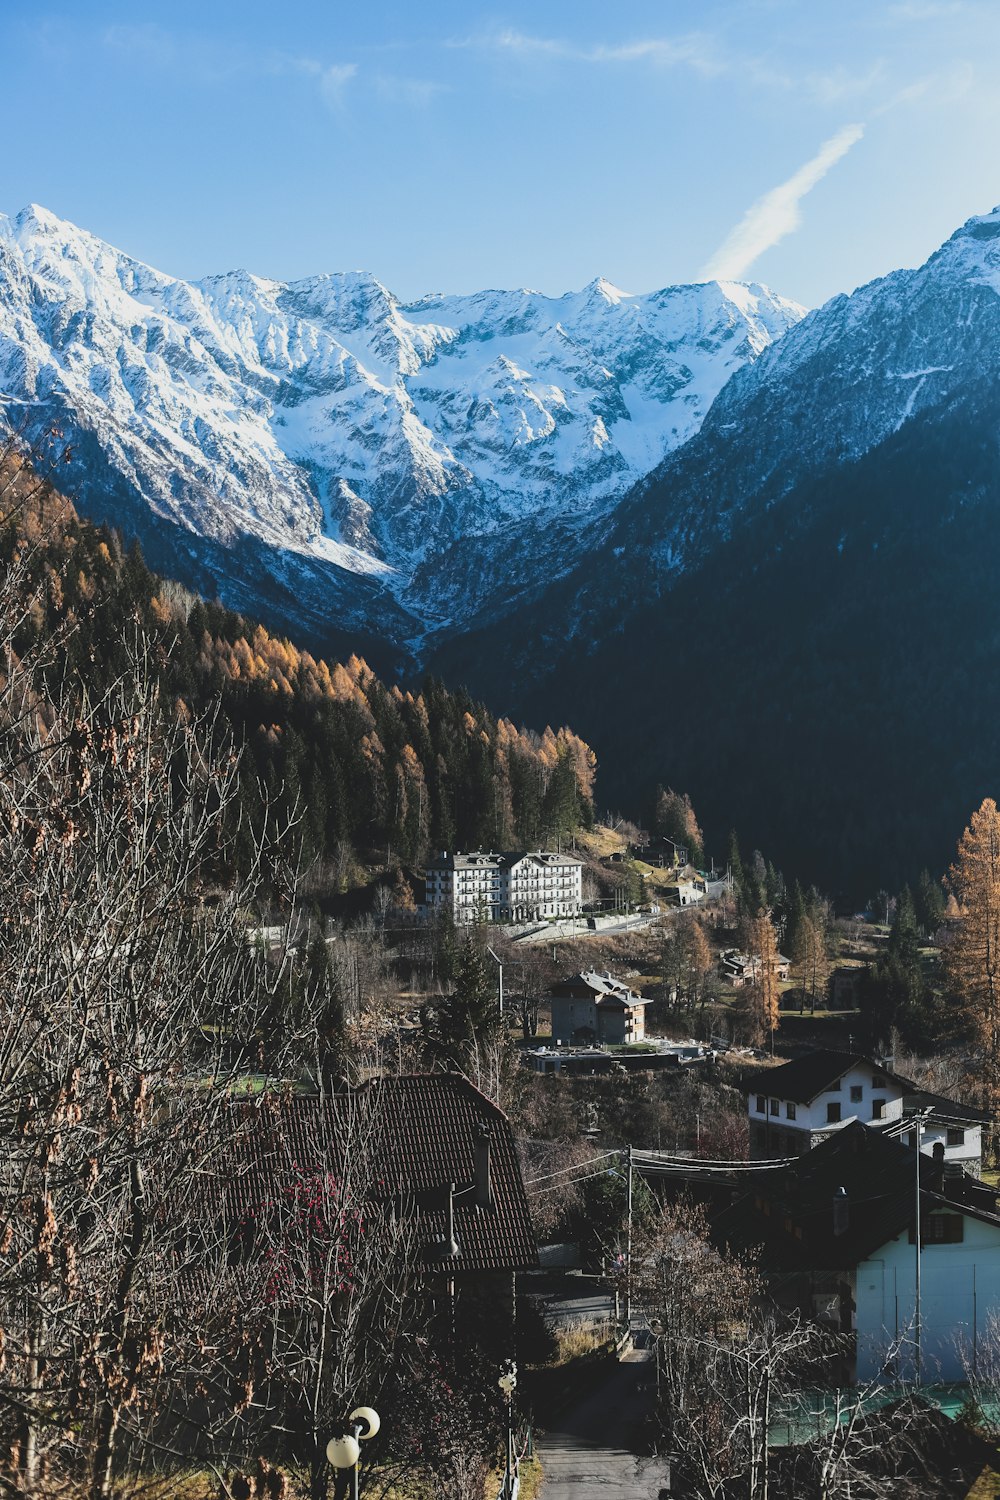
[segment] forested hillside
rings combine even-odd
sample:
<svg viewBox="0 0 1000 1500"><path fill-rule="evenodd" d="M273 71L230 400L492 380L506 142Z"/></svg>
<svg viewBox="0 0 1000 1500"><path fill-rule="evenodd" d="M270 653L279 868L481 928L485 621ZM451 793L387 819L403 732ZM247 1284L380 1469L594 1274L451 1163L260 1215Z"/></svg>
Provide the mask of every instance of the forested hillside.
<svg viewBox="0 0 1000 1500"><path fill-rule="evenodd" d="M355 856L416 863L436 849L549 842L591 821L596 757L569 728L532 732L494 715L473 699L430 678L416 694L385 685L359 656L328 664L258 625L151 573L137 549L124 551L116 534L80 520L72 505L9 453L6 460L0 558L5 568L17 559L24 566L27 608L15 641L22 654L50 637L60 641L47 672L74 677L96 696L125 665L130 644L147 642L163 696L178 715L196 714L218 700L223 728L230 727L237 745L245 746L242 799L248 838L264 798L283 812L297 810L306 859L330 861L332 877L341 879Z"/></svg>

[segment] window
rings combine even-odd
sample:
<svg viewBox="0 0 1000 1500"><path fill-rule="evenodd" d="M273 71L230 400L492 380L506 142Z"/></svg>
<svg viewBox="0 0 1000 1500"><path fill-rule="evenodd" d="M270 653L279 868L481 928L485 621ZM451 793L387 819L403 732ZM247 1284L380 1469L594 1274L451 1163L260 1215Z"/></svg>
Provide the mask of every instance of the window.
<svg viewBox="0 0 1000 1500"><path fill-rule="evenodd" d="M963 1146L965 1143L965 1130L961 1128L948 1128L947 1133L947 1146L952 1147Z"/></svg>
<svg viewBox="0 0 1000 1500"><path fill-rule="evenodd" d="M841 1087L841 1080L839 1079L830 1084L826 1092L839 1092Z"/></svg>
<svg viewBox="0 0 1000 1500"><path fill-rule="evenodd" d="M766 1100L764 1095L756 1095L756 1111L760 1114L766 1114Z"/></svg>
<svg viewBox="0 0 1000 1500"><path fill-rule="evenodd" d="M964 1218L959 1214L932 1214L921 1219L921 1245L931 1244L962 1243L964 1238ZM915 1243L915 1231L912 1225L909 1232L909 1243Z"/></svg>
<svg viewBox="0 0 1000 1500"><path fill-rule="evenodd" d="M773 1116L778 1116L780 1113L780 1101L776 1099L771 1099L769 1113Z"/></svg>
<svg viewBox="0 0 1000 1500"><path fill-rule="evenodd" d="M884 1098L876 1098L872 1100L872 1113L871 1118L874 1120L883 1118L886 1101Z"/></svg>
<svg viewBox="0 0 1000 1500"><path fill-rule="evenodd" d="M827 1111L827 1123L838 1123L841 1119L841 1105L839 1101L834 1102L828 1102L826 1107Z"/></svg>
<svg viewBox="0 0 1000 1500"><path fill-rule="evenodd" d="M863 1095L863 1085L851 1085L850 1090L850 1099L852 1103L857 1103L862 1101Z"/></svg>
<svg viewBox="0 0 1000 1500"><path fill-rule="evenodd" d="M786 1105L786 1116L788 1120L796 1120L796 1105L789 1101Z"/></svg>

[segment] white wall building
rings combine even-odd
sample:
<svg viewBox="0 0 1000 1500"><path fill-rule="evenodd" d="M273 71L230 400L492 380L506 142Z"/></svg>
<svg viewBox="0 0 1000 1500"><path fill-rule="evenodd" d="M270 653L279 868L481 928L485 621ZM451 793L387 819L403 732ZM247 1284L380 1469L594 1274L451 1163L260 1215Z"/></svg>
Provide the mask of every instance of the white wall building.
<svg viewBox="0 0 1000 1500"><path fill-rule="evenodd" d="M972 1206L923 1192L921 1234L920 1375L925 1383L968 1380L968 1370L988 1372L995 1362L996 1323L1000 1313L1000 1219ZM912 1225L857 1265L854 1290L857 1343L857 1381L864 1382L880 1376L888 1357L895 1355L890 1373L897 1379L912 1379L915 1373L915 1300L916 1254L915 1235Z"/></svg>
<svg viewBox="0 0 1000 1500"><path fill-rule="evenodd" d="M916 1088L914 1084L864 1056L822 1050L772 1069L763 1069L747 1082L751 1159L767 1159L801 1154L853 1119L891 1131L912 1148L916 1143L916 1115L920 1115L921 1150L931 1155L936 1143L943 1144L945 1163L957 1163L975 1176L981 1168L983 1112Z"/></svg>
<svg viewBox="0 0 1000 1500"><path fill-rule="evenodd" d="M475 851L467 853L443 853L427 866L425 908L428 917L449 907L457 924L472 921L515 922L578 915L582 905L582 860L573 855L545 851L506 853Z"/></svg>

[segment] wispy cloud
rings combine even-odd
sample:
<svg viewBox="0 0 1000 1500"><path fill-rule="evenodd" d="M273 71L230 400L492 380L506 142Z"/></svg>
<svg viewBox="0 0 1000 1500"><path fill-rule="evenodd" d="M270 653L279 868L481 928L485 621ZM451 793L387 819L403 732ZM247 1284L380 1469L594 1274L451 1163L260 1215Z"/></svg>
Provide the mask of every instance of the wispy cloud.
<svg viewBox="0 0 1000 1500"><path fill-rule="evenodd" d="M376 93L379 99L387 103L422 108L428 106L437 96L446 91L445 84L423 79L409 78L390 74L378 74L374 80Z"/></svg>
<svg viewBox="0 0 1000 1500"><path fill-rule="evenodd" d="M890 6L888 14L892 19L913 22L919 22L953 18L957 15L967 11L968 7L963 0L902 0Z"/></svg>
<svg viewBox="0 0 1000 1500"><path fill-rule="evenodd" d="M802 219L800 204L803 197L812 190L863 135L863 124L851 124L843 128L823 144L817 153L785 182L766 193L751 206L742 219L733 229L700 273L702 280L740 280L752 263L767 250L800 226Z"/></svg>
<svg viewBox="0 0 1000 1500"><path fill-rule="evenodd" d="M193 80L215 83L227 77L266 78L299 77L315 90L323 104L333 112L344 111L352 87L360 80L380 101L404 107L424 108L447 87L443 83L385 73L368 73L364 78L356 61L331 62L318 57L274 49L255 51L237 41L224 46L193 35L176 35L160 25L143 23L107 27L102 35L103 45L137 67L152 67L182 71Z"/></svg>
<svg viewBox="0 0 1000 1500"><path fill-rule="evenodd" d="M714 40L705 33L690 33L675 37L652 37L621 43L581 46L560 38L532 35L509 28L482 35L451 39L446 45L454 48L473 49L527 59L550 59L596 64L645 62L663 67L686 66L707 76L715 76L728 70L729 64L718 52Z"/></svg>
<svg viewBox="0 0 1000 1500"><path fill-rule="evenodd" d="M352 63L322 66L319 71L319 84L321 96L327 105L336 108L343 107L347 86L356 76L358 72L357 64Z"/></svg>
<svg viewBox="0 0 1000 1500"><path fill-rule="evenodd" d="M106 28L103 34L104 45L114 51L145 62L161 66L172 64L177 59L177 45L172 35L164 28L154 23L115 24Z"/></svg>

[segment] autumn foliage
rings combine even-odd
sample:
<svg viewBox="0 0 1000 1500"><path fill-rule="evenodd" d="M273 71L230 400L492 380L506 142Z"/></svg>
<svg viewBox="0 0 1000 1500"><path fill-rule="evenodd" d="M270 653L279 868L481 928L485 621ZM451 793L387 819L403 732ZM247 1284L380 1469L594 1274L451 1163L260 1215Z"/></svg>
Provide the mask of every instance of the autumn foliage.
<svg viewBox="0 0 1000 1500"><path fill-rule="evenodd" d="M30 601L15 642L20 652L58 634L66 643L56 665L60 675L77 674L98 693L116 678L127 642L141 637L151 642L160 688L182 722L219 703L223 727L245 748L241 817L248 831L265 803L297 816L307 859L334 862L342 872L354 855L417 863L439 848L537 846L591 822L596 757L569 727L536 732L494 715L463 691L451 692L429 678L416 691L383 682L360 655L332 663L250 621L151 573L136 550L125 552L115 534L80 521L67 501L43 485L27 492L23 502L0 519L0 567L19 561L27 581Z"/></svg>

